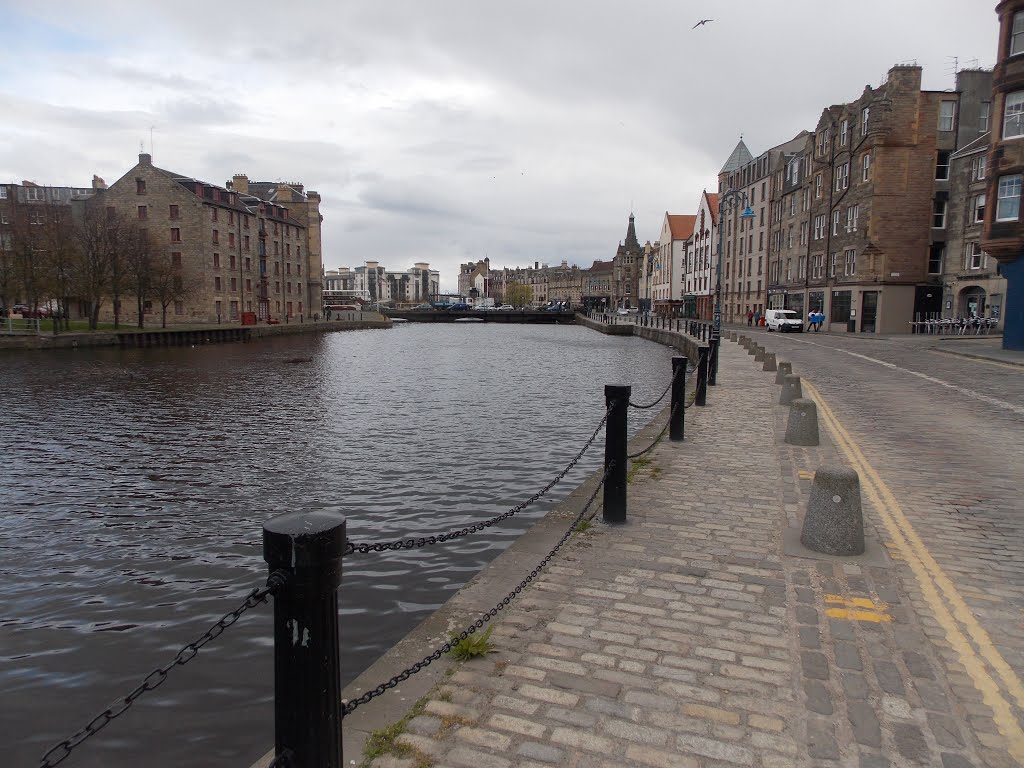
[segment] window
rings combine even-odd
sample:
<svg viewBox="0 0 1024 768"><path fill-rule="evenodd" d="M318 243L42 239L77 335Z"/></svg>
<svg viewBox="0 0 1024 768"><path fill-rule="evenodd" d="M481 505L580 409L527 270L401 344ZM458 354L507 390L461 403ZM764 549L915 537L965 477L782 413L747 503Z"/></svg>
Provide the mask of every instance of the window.
<svg viewBox="0 0 1024 768"><path fill-rule="evenodd" d="M788 230L787 247L792 249L794 242L793 231L793 227L791 225Z"/></svg>
<svg viewBox="0 0 1024 768"><path fill-rule="evenodd" d="M234 269L236 265L236 259L234 254L229 254L229 268L233 270L235 270Z"/></svg>
<svg viewBox="0 0 1024 768"><path fill-rule="evenodd" d="M25 187L26 197L27 201L40 201L44 200L44 192L42 188L34 187Z"/></svg>
<svg viewBox="0 0 1024 768"><path fill-rule="evenodd" d="M949 173L950 151L938 151L937 156L935 175L935 180L949 180Z"/></svg>
<svg viewBox="0 0 1024 768"><path fill-rule="evenodd" d="M802 197L801 211L806 211L810 206L810 188L804 190Z"/></svg>
<svg viewBox="0 0 1024 768"><path fill-rule="evenodd" d="M248 293L252 291L252 280L247 278L245 281L245 289Z"/></svg>
<svg viewBox="0 0 1024 768"><path fill-rule="evenodd" d="M8 190L6 186L0 186L0 199L7 199L8 197Z"/></svg>
<svg viewBox="0 0 1024 768"><path fill-rule="evenodd" d="M801 246L805 245L807 244L808 228L808 222L805 221L800 223L800 235L799 242Z"/></svg>
<svg viewBox="0 0 1024 768"><path fill-rule="evenodd" d="M837 268L837 261L838 253L833 251L830 255L829 264L829 277L835 277Z"/></svg>
<svg viewBox="0 0 1024 768"><path fill-rule="evenodd" d="M785 280L788 282L792 280L792 262L791 258L786 260Z"/></svg>
<svg viewBox="0 0 1024 768"><path fill-rule="evenodd" d="M996 221L1013 221L1019 219L1019 208L1022 178L1020 174L1014 174L1000 177L998 187L998 196L996 216Z"/></svg>
<svg viewBox="0 0 1024 768"><path fill-rule="evenodd" d="M832 235L839 235L840 216L840 212L837 210L832 212Z"/></svg>
<svg viewBox="0 0 1024 768"><path fill-rule="evenodd" d="M137 214L138 220L146 220L148 216L148 207L144 205L137 207Z"/></svg>
<svg viewBox="0 0 1024 768"><path fill-rule="evenodd" d="M855 205L847 208L847 214L846 231L849 232L857 232L857 227L859 215L859 205Z"/></svg>
<svg viewBox="0 0 1024 768"><path fill-rule="evenodd" d="M850 319L851 301L851 291L832 291L831 314L830 320L834 323L845 323Z"/></svg>
<svg viewBox="0 0 1024 768"><path fill-rule="evenodd" d="M816 199L820 199L822 195L823 179L821 173L818 173L815 178L815 191L814 195Z"/></svg>
<svg viewBox="0 0 1024 768"><path fill-rule="evenodd" d="M215 311L219 319L221 315L222 311L222 302L220 301L216 301L215 304Z"/></svg>
<svg viewBox="0 0 1024 768"><path fill-rule="evenodd" d="M181 252L171 252L171 262L173 267L181 267L182 263L182 256Z"/></svg>
<svg viewBox="0 0 1024 768"><path fill-rule="evenodd" d="M847 162L836 167L835 172L835 191L841 191L847 189L849 185L849 163Z"/></svg>
<svg viewBox="0 0 1024 768"><path fill-rule="evenodd" d="M796 212L796 195L794 194L790 196L790 216L794 216Z"/></svg>
<svg viewBox="0 0 1024 768"><path fill-rule="evenodd" d="M220 268L220 257L219 253L213 253L213 266L216 270Z"/></svg>
<svg viewBox="0 0 1024 768"><path fill-rule="evenodd" d="M812 278L817 279L822 278L824 274L824 254L817 254L812 257Z"/></svg>
<svg viewBox="0 0 1024 768"><path fill-rule="evenodd" d="M215 276L214 281L214 286L216 291L221 291L222 289L221 280L221 276Z"/></svg>
<svg viewBox="0 0 1024 768"><path fill-rule="evenodd" d="M247 256L244 261L245 270L247 271L251 271L251 259Z"/></svg>
<svg viewBox="0 0 1024 768"><path fill-rule="evenodd" d="M829 136L830 130L827 128L818 134L817 141L817 149L819 155L824 156L828 154L829 144Z"/></svg>
<svg viewBox="0 0 1024 768"><path fill-rule="evenodd" d="M940 103L939 122L938 131L950 132L954 130L956 103L955 101L945 100Z"/></svg>
<svg viewBox="0 0 1024 768"><path fill-rule="evenodd" d="M211 221L215 222L218 221L218 209L215 207L211 207Z"/></svg>
<svg viewBox="0 0 1024 768"><path fill-rule="evenodd" d="M229 306L230 310L230 319L234 320L238 320L238 314L239 302L236 300L230 302Z"/></svg>
<svg viewBox="0 0 1024 768"><path fill-rule="evenodd" d="M847 143L848 129L848 119L841 120L839 134L840 132L840 145L845 147Z"/></svg>
<svg viewBox="0 0 1024 768"><path fill-rule="evenodd" d="M1012 56L1024 52L1024 12L1018 12L1014 14L1012 25L1009 55Z"/></svg>
<svg viewBox="0 0 1024 768"><path fill-rule="evenodd" d="M806 256L800 256L798 262L798 279L806 279Z"/></svg>
<svg viewBox="0 0 1024 768"><path fill-rule="evenodd" d="M866 153L862 158L862 182L867 182L870 177L870 173L871 157L870 153Z"/></svg>
<svg viewBox="0 0 1024 768"><path fill-rule="evenodd" d="M868 135L869 125L870 107L864 107L861 112L860 132L862 137Z"/></svg>
<svg viewBox="0 0 1024 768"><path fill-rule="evenodd" d="M243 228L245 229L249 229L249 218L247 215L243 217Z"/></svg>
<svg viewBox="0 0 1024 768"><path fill-rule="evenodd" d="M856 273L856 249L847 249L844 253L844 276L854 276Z"/></svg>
<svg viewBox="0 0 1024 768"><path fill-rule="evenodd" d="M979 181L984 179L986 174L986 155L980 155L972 160L972 166L971 175L973 181Z"/></svg>
<svg viewBox="0 0 1024 768"><path fill-rule="evenodd" d="M929 253L928 270L928 274L941 274L945 247L944 243L936 243L931 245Z"/></svg>
<svg viewBox="0 0 1024 768"><path fill-rule="evenodd" d="M181 242L180 228L170 228L170 238L172 242Z"/></svg>
<svg viewBox="0 0 1024 768"><path fill-rule="evenodd" d="M174 315L184 315L184 305L182 301L179 300L174 302Z"/></svg>
<svg viewBox="0 0 1024 768"><path fill-rule="evenodd" d="M985 133L989 131L989 124L991 109L991 102L987 101L980 102L979 123L979 133Z"/></svg>
<svg viewBox="0 0 1024 768"><path fill-rule="evenodd" d="M986 259L979 242L971 242L966 244L965 266L971 270L976 270L980 269L984 266Z"/></svg>
<svg viewBox="0 0 1024 768"><path fill-rule="evenodd" d="M230 224L234 224L234 213L233 211L229 211L229 216L228 223Z"/></svg>
<svg viewBox="0 0 1024 768"><path fill-rule="evenodd" d="M244 250L249 251L250 249L250 239L248 235L244 235L246 236L243 236L243 246Z"/></svg>
<svg viewBox="0 0 1024 768"><path fill-rule="evenodd" d="M233 277L230 280L230 288L232 292L236 292L237 290L237 278Z"/></svg>
<svg viewBox="0 0 1024 768"><path fill-rule="evenodd" d="M974 197L972 206L974 213L974 217L973 219L974 223L982 223L984 219L985 206L986 202L986 194L979 194Z"/></svg>
<svg viewBox="0 0 1024 768"><path fill-rule="evenodd" d="M141 195L146 193L146 183L145 179L137 178L136 181L136 188L137 194Z"/></svg>
<svg viewBox="0 0 1024 768"><path fill-rule="evenodd" d="M180 218L179 205L169 205L169 216L171 220L177 220Z"/></svg>
<svg viewBox="0 0 1024 768"><path fill-rule="evenodd" d="M215 229L215 230L212 231L212 243L214 244L218 244L219 242L219 231Z"/></svg>
<svg viewBox="0 0 1024 768"><path fill-rule="evenodd" d="M1004 107L1003 139L1016 137L1024 135L1024 91L1019 91L1007 94Z"/></svg>
<svg viewBox="0 0 1024 768"><path fill-rule="evenodd" d="M933 204L933 213L932 228L944 228L945 224L945 219L947 204L945 200L936 199Z"/></svg>

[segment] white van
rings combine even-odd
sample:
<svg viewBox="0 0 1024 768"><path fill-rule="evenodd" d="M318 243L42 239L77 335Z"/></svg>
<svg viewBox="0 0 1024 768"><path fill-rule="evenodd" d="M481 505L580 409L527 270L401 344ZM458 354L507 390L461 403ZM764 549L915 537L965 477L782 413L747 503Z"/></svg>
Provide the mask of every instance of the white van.
<svg viewBox="0 0 1024 768"><path fill-rule="evenodd" d="M793 310L780 309L770 309L765 311L765 324L769 332L775 330L781 332L792 331L803 332L803 318Z"/></svg>

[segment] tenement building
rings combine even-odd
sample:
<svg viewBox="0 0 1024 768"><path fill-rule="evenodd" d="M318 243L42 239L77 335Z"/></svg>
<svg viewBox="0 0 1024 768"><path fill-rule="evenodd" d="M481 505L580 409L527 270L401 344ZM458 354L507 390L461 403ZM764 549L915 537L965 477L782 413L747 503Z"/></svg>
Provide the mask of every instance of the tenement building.
<svg viewBox="0 0 1024 768"><path fill-rule="evenodd" d="M257 198L235 180L233 188L223 187L154 166L150 154L139 154L139 163L92 201L136 220L160 252L165 254L191 288L175 301L168 322L240 321L243 311L261 320L286 320L319 313L321 269L319 196L314 192L303 193L299 184L280 191L280 203Z"/></svg>
<svg viewBox="0 0 1024 768"><path fill-rule="evenodd" d="M912 321L942 312L942 264L938 254L945 252L949 202L950 159L961 135L976 138L982 109L978 90L970 89L968 101L960 91L921 91L921 68L914 66L896 66L889 71L886 82L875 90L868 86L856 101L825 108L804 152L793 152L778 182L773 215L778 217L771 227L768 284L769 306L791 308L803 315L812 310L824 311L829 329L865 332L908 332Z"/></svg>
<svg viewBox="0 0 1024 768"><path fill-rule="evenodd" d="M1024 220L1021 215L1021 192L1024 175L1024 0L1004 0L995 7L1000 21L1000 27L991 101L991 132L986 175L986 200L992 202L985 206L981 249L998 262L1000 271L1007 281L1003 315L1003 347L1009 349L1024 349Z"/></svg>

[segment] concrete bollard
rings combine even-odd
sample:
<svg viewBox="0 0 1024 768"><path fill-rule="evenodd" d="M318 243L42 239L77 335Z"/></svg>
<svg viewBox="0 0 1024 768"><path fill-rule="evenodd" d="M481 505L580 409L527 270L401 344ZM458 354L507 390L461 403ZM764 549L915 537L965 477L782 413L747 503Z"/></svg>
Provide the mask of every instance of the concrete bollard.
<svg viewBox="0 0 1024 768"><path fill-rule="evenodd" d="M767 353L764 347L759 346L755 354L754 358L755 362L763 362Z"/></svg>
<svg viewBox="0 0 1024 768"><path fill-rule="evenodd" d="M809 399L799 398L792 401L790 405L790 410L785 437L785 443L792 445L805 446L819 446L819 436L816 403Z"/></svg>
<svg viewBox="0 0 1024 768"><path fill-rule="evenodd" d="M776 384L784 384L784 376L792 374L792 364L786 361L782 361L777 363L777 375L775 381Z"/></svg>
<svg viewBox="0 0 1024 768"><path fill-rule="evenodd" d="M849 467L820 467L815 474L801 533L800 543L813 551L829 555L850 556L865 554L864 528L858 474Z"/></svg>
<svg viewBox="0 0 1024 768"><path fill-rule="evenodd" d="M766 353L764 357L763 371L771 371L773 372L777 370L776 359L775 353Z"/></svg>
<svg viewBox="0 0 1024 768"><path fill-rule="evenodd" d="M802 397L802 390L800 377L791 374L785 376L782 391L780 397L779 404L789 406L795 400Z"/></svg>
<svg viewBox="0 0 1024 768"><path fill-rule="evenodd" d="M729 338L730 340L736 342L738 337L736 332L730 332L729 334Z"/></svg>
<svg viewBox="0 0 1024 768"><path fill-rule="evenodd" d="M756 355L757 351L761 348L759 345L752 341L747 348L748 354L752 355Z"/></svg>

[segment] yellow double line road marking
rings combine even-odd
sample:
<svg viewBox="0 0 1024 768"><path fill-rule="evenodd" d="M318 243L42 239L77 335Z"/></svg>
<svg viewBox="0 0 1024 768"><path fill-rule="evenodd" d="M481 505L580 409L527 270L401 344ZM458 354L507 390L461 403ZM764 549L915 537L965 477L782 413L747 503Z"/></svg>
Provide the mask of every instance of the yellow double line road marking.
<svg viewBox="0 0 1024 768"><path fill-rule="evenodd" d="M861 489L877 511L901 559L911 567L927 603L949 642L986 703L992 710L997 728L1007 741L1010 755L1020 764L1024 766L1024 731L1015 716L1011 705L990 672L990 668L1000 680L1008 693L1019 705L1024 706L1024 687L1017 675L997 650L987 632L978 622L949 578L934 559L914 529L892 492L864 456L857 444L842 425L814 386L804 379L803 387L817 403L819 414L840 450L860 476Z"/></svg>

